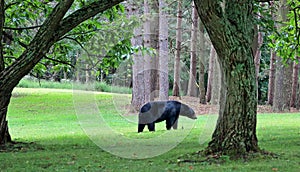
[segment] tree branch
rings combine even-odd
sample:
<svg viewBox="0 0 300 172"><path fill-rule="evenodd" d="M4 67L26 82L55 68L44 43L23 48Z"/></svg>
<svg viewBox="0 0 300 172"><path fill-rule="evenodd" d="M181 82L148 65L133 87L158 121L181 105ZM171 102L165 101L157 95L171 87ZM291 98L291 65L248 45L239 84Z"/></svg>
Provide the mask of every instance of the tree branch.
<svg viewBox="0 0 300 172"><path fill-rule="evenodd" d="M71 66L73 68L75 68L75 66L68 62L56 59L50 58L45 55L44 54L44 58L51 61L63 64Z"/></svg>
<svg viewBox="0 0 300 172"><path fill-rule="evenodd" d="M57 32L59 37L61 37L65 35L68 32L84 21L112 7L124 1L125 0L101 0L94 2L74 12L65 18L63 19Z"/></svg>
<svg viewBox="0 0 300 172"><path fill-rule="evenodd" d="M56 31L60 29L59 26L63 18L75 0L65 0L59 2L54 8L51 13L48 17L44 22L42 26L26 49L17 60L0 73L0 86L9 90L6 91L12 90L24 76L30 72L34 67L44 56L48 52L50 48L59 38Z"/></svg>
<svg viewBox="0 0 300 172"><path fill-rule="evenodd" d="M6 27L5 26L2 28L9 30L26 30L38 28L42 26L43 25L38 25L36 26L22 27L18 28Z"/></svg>

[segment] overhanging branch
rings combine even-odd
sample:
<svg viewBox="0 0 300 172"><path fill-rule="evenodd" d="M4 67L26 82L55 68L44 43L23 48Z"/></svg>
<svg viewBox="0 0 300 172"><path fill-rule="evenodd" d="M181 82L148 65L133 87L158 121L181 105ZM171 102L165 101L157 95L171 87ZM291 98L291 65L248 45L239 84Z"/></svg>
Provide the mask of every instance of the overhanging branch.
<svg viewBox="0 0 300 172"><path fill-rule="evenodd" d="M36 26L22 27L18 28L8 27L3 27L4 29L11 30L26 30L35 29L41 27L41 25L38 25Z"/></svg>

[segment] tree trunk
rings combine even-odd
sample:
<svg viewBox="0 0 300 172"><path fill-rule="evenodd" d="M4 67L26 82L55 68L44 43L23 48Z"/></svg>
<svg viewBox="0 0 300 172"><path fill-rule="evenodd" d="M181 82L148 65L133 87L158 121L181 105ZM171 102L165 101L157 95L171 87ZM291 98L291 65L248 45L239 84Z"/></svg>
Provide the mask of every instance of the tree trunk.
<svg viewBox="0 0 300 172"><path fill-rule="evenodd" d="M179 0L178 3L177 19L176 34L176 52L175 56L174 71L174 75L173 92L173 96L180 96L179 93L180 87L179 89L180 83L180 54L181 50L182 32L182 27L181 29L182 21L182 13L181 4L181 0Z"/></svg>
<svg viewBox="0 0 300 172"><path fill-rule="evenodd" d="M252 51L252 46L254 23L254 18L252 12L254 1L247 1L227 0L226 4L222 4L217 0L195 0L196 5L201 19L204 24L218 55L220 63L222 88L221 89L219 117L216 128L206 150L206 154L226 154L235 157L240 157L250 152L255 152L259 151L256 133L257 97L257 92L255 76L255 70L254 59Z"/></svg>
<svg viewBox="0 0 300 172"><path fill-rule="evenodd" d="M168 93L169 89L168 70L168 63L169 59L168 52L168 20L165 11L166 5L165 0L159 0L159 99L162 100L168 100L169 98Z"/></svg>
<svg viewBox="0 0 300 172"><path fill-rule="evenodd" d="M269 74L268 91L268 97L267 104L269 105L273 105L274 92L275 86L275 81L276 65L276 53L274 49L270 49L270 69ZM274 14L271 9L271 15L274 20L276 20L276 18ZM269 3L269 5L270 8L274 7L274 2ZM274 41L273 39L272 41Z"/></svg>
<svg viewBox="0 0 300 172"><path fill-rule="evenodd" d="M9 133L8 126L8 121L6 120L8 105L10 101L11 95L11 91L13 90L1 90L0 95L0 145L7 144L5 143L12 142L11 137Z"/></svg>
<svg viewBox="0 0 300 172"><path fill-rule="evenodd" d="M269 77L268 90L268 99L267 104L272 105L273 105L274 92L275 88L275 80L276 66L275 61L276 63L276 52L273 50L271 50L270 65Z"/></svg>
<svg viewBox="0 0 300 172"><path fill-rule="evenodd" d="M153 84L151 74L153 69L152 66L152 60L153 62L151 55L147 53L144 53L143 59L144 71L143 69L144 77L144 88L145 88L142 93L141 91L140 94L144 94L145 98L145 102L147 102L153 99L154 97L152 92ZM144 14L143 33L143 43L144 47L150 48L151 46L151 36L152 32L151 31L151 21L150 6L148 2L148 0L144 0Z"/></svg>
<svg viewBox="0 0 300 172"><path fill-rule="evenodd" d="M254 59L255 67L256 85L258 89L258 80L260 65L261 51L260 49L262 45L263 41L262 33L258 31L257 34L257 47L255 53L256 51ZM259 31L259 28L257 25L258 29Z"/></svg>
<svg viewBox="0 0 300 172"><path fill-rule="evenodd" d="M145 95L143 94L145 89L144 86L144 68L143 59L141 51L138 51L137 53L133 55L132 76L132 100L131 102L132 110L137 111L139 111L140 107L145 103ZM132 47L133 46L142 46L143 39L142 34L142 27L138 27L134 29L134 36L131 40ZM132 0L129 0L127 6L126 6L128 17L137 16L139 15L138 5Z"/></svg>
<svg viewBox="0 0 300 172"><path fill-rule="evenodd" d="M210 55L209 63L208 76L207 88L206 97L206 101L209 102L211 101L212 91L212 87L214 79L214 70L215 70L214 66L216 53L214 48L212 44L211 46Z"/></svg>
<svg viewBox="0 0 300 172"><path fill-rule="evenodd" d="M214 64L213 69L214 67L213 74L213 80L212 85L213 83L212 90L211 101L209 102L213 105L218 105L220 101L220 97L221 83L221 74L222 74L220 70L220 66L219 59L217 58L215 58Z"/></svg>
<svg viewBox="0 0 300 172"><path fill-rule="evenodd" d="M192 21L191 40L191 44L190 63L190 67L189 80L187 94L188 96L197 97L196 77L196 73L197 69L196 70L197 64L197 51L196 53L197 39L198 21L198 14L194 4L194 2L192 2Z"/></svg>
<svg viewBox="0 0 300 172"><path fill-rule="evenodd" d="M299 77L298 79L299 73L299 64L300 66L299 62L294 62L293 66L292 87L291 99L290 106L296 108L296 98L298 85L299 83L298 84Z"/></svg>
<svg viewBox="0 0 300 172"><path fill-rule="evenodd" d="M273 105L273 111L277 112L288 111L290 110L290 106L292 87L293 64L292 60L288 60L284 63L283 64L283 59L279 57L277 60L276 66L277 66L276 72L275 83L275 87ZM280 3L279 16L279 20L283 22L283 23L287 21L288 8L286 0L281 0ZM279 28L283 27L285 25L280 25Z"/></svg>
<svg viewBox="0 0 300 172"><path fill-rule="evenodd" d="M200 30L199 28L200 34L200 46L199 44L200 49L199 56L200 58L199 63L200 61L199 70L199 101L201 104L205 104L206 103L205 90L204 76L205 72L205 59L204 55L205 47L204 27L204 25L200 22L199 21L200 25Z"/></svg>

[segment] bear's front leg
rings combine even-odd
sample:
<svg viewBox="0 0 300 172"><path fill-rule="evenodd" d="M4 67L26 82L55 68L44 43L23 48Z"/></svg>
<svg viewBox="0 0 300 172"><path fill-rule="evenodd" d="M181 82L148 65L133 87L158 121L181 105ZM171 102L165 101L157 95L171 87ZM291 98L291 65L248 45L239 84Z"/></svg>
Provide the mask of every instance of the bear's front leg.
<svg viewBox="0 0 300 172"><path fill-rule="evenodd" d="M143 130L145 126L145 124L138 124L138 133L143 132Z"/></svg>
<svg viewBox="0 0 300 172"><path fill-rule="evenodd" d="M154 133L155 129L155 123L154 122L152 123L147 124L149 131L153 131Z"/></svg>
<svg viewBox="0 0 300 172"><path fill-rule="evenodd" d="M170 130L173 124L171 119L167 119L166 122L166 129L169 130Z"/></svg>

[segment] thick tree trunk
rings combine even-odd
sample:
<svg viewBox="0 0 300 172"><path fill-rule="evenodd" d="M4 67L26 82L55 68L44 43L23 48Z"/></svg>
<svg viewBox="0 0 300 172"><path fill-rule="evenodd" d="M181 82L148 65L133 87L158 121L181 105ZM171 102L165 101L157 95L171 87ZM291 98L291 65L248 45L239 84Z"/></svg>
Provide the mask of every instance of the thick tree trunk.
<svg viewBox="0 0 300 172"><path fill-rule="evenodd" d="M137 111L139 110L141 106L145 103L145 99L144 90L145 90L144 85L144 75L143 70L144 72L144 67L142 54L140 51L133 55L132 76L132 100L131 102L132 110ZM134 29L134 36L131 40L132 47L133 46L142 46L143 39L142 34L142 27L138 27ZM126 7L127 13L129 18L133 16L138 16L139 14L138 6L133 0L129 0Z"/></svg>
<svg viewBox="0 0 300 172"><path fill-rule="evenodd" d="M181 50L182 32L182 27L181 29L182 21L182 13L181 4L181 0L179 0L178 3L177 19L176 34L176 51L175 55L174 72L173 94L173 96L180 96L179 93L180 87L179 89L180 83L180 54Z"/></svg>
<svg viewBox="0 0 300 172"><path fill-rule="evenodd" d="M254 22L254 17L252 13L253 5L254 1L247 1L227 0L226 4L222 4L217 0L195 0L196 5L201 19L204 24L219 57L221 73L221 89L219 117L216 128L206 151L207 154L226 154L235 157L239 157L251 152L255 152L259 151L256 133L257 97L257 89L256 84L254 59L252 51L252 46Z"/></svg>
<svg viewBox="0 0 300 172"><path fill-rule="evenodd" d="M192 21L191 40L191 44L190 63L190 67L189 80L187 94L188 96L197 97L196 77L196 76L197 68L196 70L197 64L197 54L196 50L197 44L197 40L198 22L198 14L194 4L194 2L192 2Z"/></svg>

